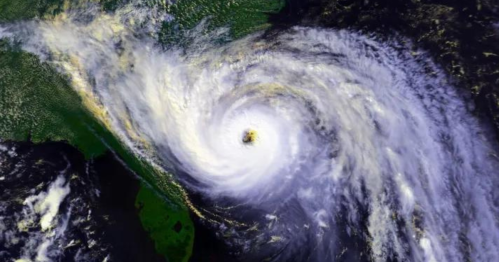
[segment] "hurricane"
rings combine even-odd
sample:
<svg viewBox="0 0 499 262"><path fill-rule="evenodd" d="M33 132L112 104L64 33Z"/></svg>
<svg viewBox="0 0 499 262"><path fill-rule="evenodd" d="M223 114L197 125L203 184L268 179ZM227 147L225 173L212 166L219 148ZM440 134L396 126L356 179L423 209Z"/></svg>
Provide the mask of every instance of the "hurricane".
<svg viewBox="0 0 499 262"><path fill-rule="evenodd" d="M260 32L226 43L215 43L211 40L226 32L224 28L208 33L198 29L199 39L187 46L164 47L156 43L153 35L158 17L164 19L167 15L132 8L119 10L115 14L71 12L53 20L25 22L3 28L4 36L21 39L22 48L38 55L69 77L71 85L82 97L88 108L134 152L170 172L186 191L201 198L199 209L205 221L242 261L499 261L499 185L497 147L490 129L471 113L474 107L424 50L420 50L402 36L383 37L350 30L339 30L297 26L275 32Z"/></svg>

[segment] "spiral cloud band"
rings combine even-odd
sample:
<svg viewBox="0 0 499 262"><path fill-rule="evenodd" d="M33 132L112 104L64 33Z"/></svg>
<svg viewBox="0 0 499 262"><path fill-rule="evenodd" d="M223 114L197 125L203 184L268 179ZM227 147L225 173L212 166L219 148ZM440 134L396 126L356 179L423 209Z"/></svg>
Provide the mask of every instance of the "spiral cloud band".
<svg viewBox="0 0 499 262"><path fill-rule="evenodd" d="M82 23L76 15L49 22L30 23L25 28L25 48L52 62L61 70L71 76L72 84L95 114L139 154L147 155L164 167L175 170L179 181L187 188L204 196L221 210L226 206L228 211L212 211L236 217L255 226L244 230L221 224L217 229L232 235L229 241L242 257L263 259L260 254L282 261L329 261L337 259L354 259L364 252L374 261L398 260L403 261L499 261L498 195L497 156L493 149L495 145L488 132L468 111L468 106L424 52L416 52L394 41L384 42L352 32L296 27L273 36L253 35L220 47L201 41L188 50L174 49L164 51L134 29L134 20L141 19L141 13L123 12L111 16L102 14ZM356 239L367 244L364 249L347 242Z"/></svg>

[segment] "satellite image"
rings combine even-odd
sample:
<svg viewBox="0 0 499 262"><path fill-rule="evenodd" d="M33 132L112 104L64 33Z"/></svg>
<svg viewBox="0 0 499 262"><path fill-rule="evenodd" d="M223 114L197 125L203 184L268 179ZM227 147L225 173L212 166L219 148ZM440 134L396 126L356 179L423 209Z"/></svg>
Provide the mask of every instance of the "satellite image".
<svg viewBox="0 0 499 262"><path fill-rule="evenodd" d="M499 0L77 0L0 0L0 262L324 262L328 261L377 262L419 261L426 262L499 262Z"/></svg>

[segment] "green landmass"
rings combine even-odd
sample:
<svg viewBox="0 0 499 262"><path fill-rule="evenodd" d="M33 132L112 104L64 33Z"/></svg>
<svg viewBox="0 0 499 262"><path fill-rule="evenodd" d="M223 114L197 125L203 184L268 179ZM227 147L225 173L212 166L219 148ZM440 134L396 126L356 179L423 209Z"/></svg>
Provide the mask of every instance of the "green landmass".
<svg viewBox="0 0 499 262"><path fill-rule="evenodd" d="M285 6L285 0L235 0L231 1L223 0L179 0L175 4L166 6L166 11L173 16L173 20L169 22L164 22L161 30L159 34L160 41L167 44L177 44L190 40L185 36L205 19L207 19L207 31L222 27L228 27L230 31L230 39L236 39L253 32L265 29L271 25L268 22L269 15L277 13Z"/></svg>
<svg viewBox="0 0 499 262"><path fill-rule="evenodd" d="M139 211L139 215L143 223L145 229L155 241L156 250L161 254L166 254L171 261L178 261L187 262L190 256L187 255L193 250L194 226L187 213L182 210L177 211L166 208L169 204L162 198L156 194L156 192L146 187L142 187L139 192L136 199L136 206ZM173 240L169 237L172 235L176 235L180 236ZM171 250L172 240L177 248Z"/></svg>
<svg viewBox="0 0 499 262"><path fill-rule="evenodd" d="M156 250L170 261L188 261L192 252L194 237L194 227L180 189L172 183L173 179L170 175L157 169L131 152L84 107L82 99L71 87L67 77L59 73L47 63L41 62L38 57L23 51L14 43L0 39L0 140L23 141L30 140L36 143L48 141L64 141L79 149L87 159L98 157L108 150L112 151L133 171L143 179L141 189L136 198L136 204L142 224L155 243ZM176 18L172 22L164 22L159 38L166 43L173 43L172 40L182 42L188 31L194 29L204 18L209 17L207 31L222 26L230 26L230 37L234 39L267 27L268 14L279 11L284 4L284 0L248 0L244 1L200 0L180 0L172 5L165 5L163 1L148 1L147 4L164 8ZM35 18L49 18L63 11L64 0L0 0L0 24ZM100 0L103 11L111 12L127 1L123 0Z"/></svg>
<svg viewBox="0 0 499 262"><path fill-rule="evenodd" d="M0 0L0 22L8 22L16 20L28 19L36 17L40 17L44 15L54 15L62 11L62 8L64 0Z"/></svg>
<svg viewBox="0 0 499 262"><path fill-rule="evenodd" d="M29 139L36 143L47 141L66 141L80 150L87 159L101 155L106 151L106 147L97 134L107 133L83 106L82 101L68 84L67 79L60 75L47 64L42 64L36 56L22 51L18 48L12 46L4 40L0 45L0 113L0 137L5 140L21 141Z"/></svg>

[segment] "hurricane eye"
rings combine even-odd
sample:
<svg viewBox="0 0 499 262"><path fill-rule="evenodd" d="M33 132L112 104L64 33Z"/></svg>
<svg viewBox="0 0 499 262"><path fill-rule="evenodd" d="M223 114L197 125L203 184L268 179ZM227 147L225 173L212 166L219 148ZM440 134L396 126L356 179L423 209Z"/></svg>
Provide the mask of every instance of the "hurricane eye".
<svg viewBox="0 0 499 262"><path fill-rule="evenodd" d="M251 129L247 129L249 130L244 131L242 139L242 142L245 144L254 144L258 136L256 131Z"/></svg>

